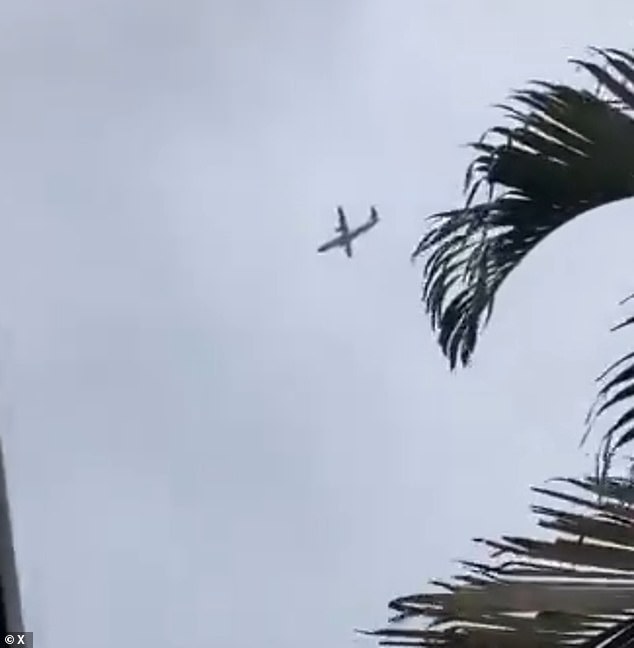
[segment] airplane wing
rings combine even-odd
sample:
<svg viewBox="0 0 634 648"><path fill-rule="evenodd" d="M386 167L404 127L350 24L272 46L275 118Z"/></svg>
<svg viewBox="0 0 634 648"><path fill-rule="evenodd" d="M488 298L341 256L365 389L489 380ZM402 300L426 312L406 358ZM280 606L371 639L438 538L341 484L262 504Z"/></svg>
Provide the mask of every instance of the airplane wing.
<svg viewBox="0 0 634 648"><path fill-rule="evenodd" d="M337 207L338 219L338 224L335 230L340 234L337 237L321 245L317 250L319 252L325 252L336 247L343 247L348 258L352 258L352 248L351 241L358 234L356 229L352 233L348 226L343 208L340 206Z"/></svg>
<svg viewBox="0 0 634 648"><path fill-rule="evenodd" d="M337 207L338 217L338 225L335 230L346 236L349 232L348 226L343 208L340 206Z"/></svg>

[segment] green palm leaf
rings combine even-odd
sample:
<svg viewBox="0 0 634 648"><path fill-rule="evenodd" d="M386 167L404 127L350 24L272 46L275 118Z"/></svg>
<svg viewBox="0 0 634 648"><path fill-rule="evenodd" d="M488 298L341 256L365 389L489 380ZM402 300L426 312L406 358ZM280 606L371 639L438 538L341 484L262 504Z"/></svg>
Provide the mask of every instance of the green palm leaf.
<svg viewBox="0 0 634 648"><path fill-rule="evenodd" d="M478 155L468 168L465 181L466 204L463 208L432 215L433 226L416 247L412 257L424 257L422 297L441 346L453 370L459 363L466 365L472 356L478 336L491 313L497 291L506 277L536 245L557 228L588 210L634 195L634 122L629 114L634 107L634 57L622 50L596 50L604 60L605 67L586 61L575 61L599 82L607 95L604 99L588 91L545 82L533 82L532 88L513 93L511 105L502 106L510 121L510 125L493 128L478 142L471 145ZM484 187L487 195L479 202L474 201Z"/></svg>
<svg viewBox="0 0 634 648"><path fill-rule="evenodd" d="M599 419L603 420L606 415L621 410L619 415L607 429L603 436L603 442L598 455L598 465L601 475L606 476L615 453L624 446L634 440L634 381L634 352L629 352L611 365L596 379L600 386L597 397L587 417L587 428L582 443L586 438ZM624 329L634 324L634 317L630 316L614 327L613 331Z"/></svg>
<svg viewBox="0 0 634 648"><path fill-rule="evenodd" d="M555 536L547 540L508 536L499 541L475 540L496 553L487 563L463 562L466 572L449 583L434 583L445 590L399 597L388 605L396 614L386 628L367 633L379 638L380 645L454 647L510 647L543 648L559 646L607 646L617 648L633 645L634 626L634 487L629 481L613 478L602 480L588 478L557 480L564 485L557 489L536 488L532 490L551 500L548 506L533 506L541 527L554 531Z"/></svg>

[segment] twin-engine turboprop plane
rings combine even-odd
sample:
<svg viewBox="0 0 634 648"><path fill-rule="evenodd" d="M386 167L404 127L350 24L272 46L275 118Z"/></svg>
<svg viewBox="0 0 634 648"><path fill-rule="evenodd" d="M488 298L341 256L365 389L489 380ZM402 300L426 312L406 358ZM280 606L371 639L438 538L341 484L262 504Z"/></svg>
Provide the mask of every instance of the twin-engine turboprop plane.
<svg viewBox="0 0 634 648"><path fill-rule="evenodd" d="M352 256L352 241L375 226L379 221L379 217L375 207L371 206L370 216L368 220L357 228L350 230L347 223L343 209L340 205L337 209L339 221L335 231L339 233L339 236L325 243L317 249L319 253L324 252L336 247L340 247L344 248L346 254L350 259Z"/></svg>

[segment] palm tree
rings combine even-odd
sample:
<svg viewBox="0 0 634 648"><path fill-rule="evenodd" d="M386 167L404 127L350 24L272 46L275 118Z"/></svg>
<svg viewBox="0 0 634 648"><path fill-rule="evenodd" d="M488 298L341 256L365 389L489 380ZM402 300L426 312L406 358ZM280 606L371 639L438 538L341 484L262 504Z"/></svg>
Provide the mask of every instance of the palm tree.
<svg viewBox="0 0 634 648"><path fill-rule="evenodd" d="M559 480L563 485L556 489L536 488L532 490L552 501L550 505L533 506L541 527L557 532L555 538L549 540L509 536L497 541L476 539L494 552L495 557L487 562L462 562L465 572L450 582L432 582L440 591L404 596L390 602L389 607L396 613L390 626L367 634L379 637L381 645L486 648L543 648L578 645L586 647L621 648L634 645L634 487L630 481L608 477L603 482L595 478ZM423 626L415 623L421 619L429 621Z"/></svg>
<svg viewBox="0 0 634 648"><path fill-rule="evenodd" d="M574 60L599 85L594 91L541 81L513 94L509 103L501 106L511 123L489 129L472 147L477 152L465 175L465 206L431 216L432 228L421 240L411 257L424 259L422 299L441 348L452 369L470 364L479 336L492 313L496 294L504 280L531 250L548 235L584 212L634 195L634 56L622 50L593 49L601 64L591 60ZM617 648L634 645L634 482L609 476L610 462L615 452L634 439L634 351L621 356L599 379L600 390L588 417L588 431L607 412L625 406L621 415L605 432L597 457L600 473L591 478L563 480L566 486L584 492L584 496L561 489L534 489L568 506L568 510L551 506L536 506L540 526L560 533L554 540L507 537L497 542L479 540L499 556L511 556L509 560L463 564L468 571L451 583L432 582L446 591L401 597L389 604L397 613L391 626L375 632L383 645L486 647L538 647L578 645ZM628 317L616 329L634 324L634 317ZM421 618L429 620L427 626L411 625Z"/></svg>
<svg viewBox="0 0 634 648"><path fill-rule="evenodd" d="M510 124L492 128L471 146L478 154L467 169L464 188L467 198L464 207L430 216L433 226L414 250L412 258L424 257L422 299L441 347L452 369L469 364L479 337L492 312L497 291L508 276L535 246L550 234L584 212L634 195L634 55L615 49L592 49L604 64L581 60L573 61L589 73L599 85L596 92L542 81L533 82L530 88L513 93L510 104L500 106L509 118ZM609 409L634 395L634 352L622 357L601 379L604 383L599 397L606 402L594 408L589 423ZM634 411L632 407L606 432L602 457L604 469L615 450L634 438ZM616 328L634 323L631 317Z"/></svg>

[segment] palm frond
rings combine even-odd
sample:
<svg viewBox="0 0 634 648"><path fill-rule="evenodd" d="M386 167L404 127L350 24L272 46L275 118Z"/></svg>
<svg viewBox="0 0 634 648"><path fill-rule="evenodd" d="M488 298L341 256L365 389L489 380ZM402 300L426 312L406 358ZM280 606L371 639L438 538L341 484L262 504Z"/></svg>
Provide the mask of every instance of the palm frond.
<svg viewBox="0 0 634 648"><path fill-rule="evenodd" d="M481 331L491 313L497 291L507 276L538 243L558 228L584 212L634 195L634 120L629 116L634 107L634 57L623 50L594 50L603 58L604 66L588 61L573 61L592 75L601 87L605 96L559 84L536 81L529 88L513 93L510 105L502 105L510 124L491 128L479 141L470 145L477 155L467 170L465 181L466 205L462 208L432 215L433 226L414 250L411 258L424 257L422 298L441 347L452 368L469 363ZM486 194L480 202L474 201L484 187Z"/></svg>
<svg viewBox="0 0 634 648"><path fill-rule="evenodd" d="M540 526L555 532L554 538L548 540L506 536L499 541L475 539L497 555L487 563L463 562L466 572L449 583L435 583L444 590L399 597L388 605L396 613L389 626L366 634L378 637L380 645L487 648L572 646L622 648L634 644L634 487L629 481L613 478L602 481L590 478L560 480L558 489L536 488L532 490L551 501L548 505L533 506Z"/></svg>
<svg viewBox="0 0 634 648"><path fill-rule="evenodd" d="M599 420L603 420L607 414L620 410L620 415L607 429L603 436L603 440L597 458L597 466L599 474L604 477L607 473L615 453L625 445L634 441L634 352L629 352L613 363L597 378L600 388L586 420L587 426L582 443ZM614 327L612 331L621 330L634 325L634 316L629 316ZM631 296L621 302L627 302Z"/></svg>

